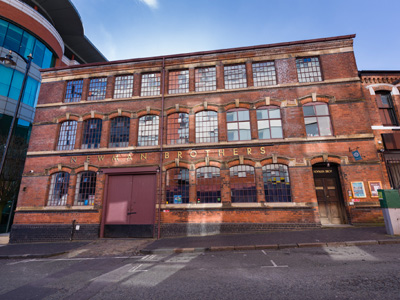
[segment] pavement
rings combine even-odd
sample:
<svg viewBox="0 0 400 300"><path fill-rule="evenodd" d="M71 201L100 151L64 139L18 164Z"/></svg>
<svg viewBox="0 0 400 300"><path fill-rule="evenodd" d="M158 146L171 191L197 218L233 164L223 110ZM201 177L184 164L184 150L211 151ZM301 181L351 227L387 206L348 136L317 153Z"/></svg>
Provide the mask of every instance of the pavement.
<svg viewBox="0 0 400 300"><path fill-rule="evenodd" d="M261 249L276 249L333 246L341 247L346 246L356 246L380 244L400 244L400 235L392 236L386 234L385 227L366 227L344 226L342 227L326 227L304 230L291 230L233 234L221 234L201 236L154 239L100 239L92 241L77 241L42 243L26 243L0 244L0 259L32 259L56 256L63 258L102 257L127 257L146 254L194 252L217 251L252 250Z"/></svg>

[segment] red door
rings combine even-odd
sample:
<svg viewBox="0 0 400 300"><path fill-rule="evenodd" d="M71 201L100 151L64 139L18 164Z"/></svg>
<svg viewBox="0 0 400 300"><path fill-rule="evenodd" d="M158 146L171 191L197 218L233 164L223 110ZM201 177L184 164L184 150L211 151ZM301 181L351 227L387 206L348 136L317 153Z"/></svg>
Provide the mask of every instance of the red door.
<svg viewBox="0 0 400 300"><path fill-rule="evenodd" d="M105 224L105 237L153 237L153 231L155 207L156 174L128 174L126 175L110 175L108 179L107 200L104 224Z"/></svg>

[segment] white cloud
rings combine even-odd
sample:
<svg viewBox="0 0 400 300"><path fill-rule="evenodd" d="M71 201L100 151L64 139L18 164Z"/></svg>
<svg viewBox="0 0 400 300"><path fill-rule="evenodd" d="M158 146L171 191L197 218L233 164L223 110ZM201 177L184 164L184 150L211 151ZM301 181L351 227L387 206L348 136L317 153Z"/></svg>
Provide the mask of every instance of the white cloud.
<svg viewBox="0 0 400 300"><path fill-rule="evenodd" d="M158 8L158 0L138 0L141 2L147 5L151 8L154 9Z"/></svg>

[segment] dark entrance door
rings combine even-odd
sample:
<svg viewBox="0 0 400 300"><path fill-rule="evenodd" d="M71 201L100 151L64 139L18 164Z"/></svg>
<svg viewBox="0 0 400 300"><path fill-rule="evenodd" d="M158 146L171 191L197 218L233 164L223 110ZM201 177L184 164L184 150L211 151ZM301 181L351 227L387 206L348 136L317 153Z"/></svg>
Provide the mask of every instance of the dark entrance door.
<svg viewBox="0 0 400 300"><path fill-rule="evenodd" d="M124 174L122 175L109 175L108 182L106 200L106 210L104 218L104 237L110 237L126 238L131 237L153 237L154 220L156 191L156 174Z"/></svg>
<svg viewBox="0 0 400 300"><path fill-rule="evenodd" d="M329 167L325 166L315 165L313 168L314 180L316 192L321 223L324 225L333 224L341 224L345 223L344 208L342 195L340 189L340 183L338 173L337 166L334 165Z"/></svg>

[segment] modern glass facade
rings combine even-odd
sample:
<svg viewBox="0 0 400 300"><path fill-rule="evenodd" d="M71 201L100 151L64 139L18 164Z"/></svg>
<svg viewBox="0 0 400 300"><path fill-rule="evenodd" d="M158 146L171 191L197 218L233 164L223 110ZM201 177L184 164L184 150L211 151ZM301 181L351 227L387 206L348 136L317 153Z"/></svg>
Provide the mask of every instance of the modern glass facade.
<svg viewBox="0 0 400 300"><path fill-rule="evenodd" d="M55 62L55 56L50 49L46 47L43 43L34 36L13 24L10 23L4 20L0 19L0 46L18 53L22 56L26 58L29 54L33 54L33 62L41 68L49 68L54 66Z"/></svg>

